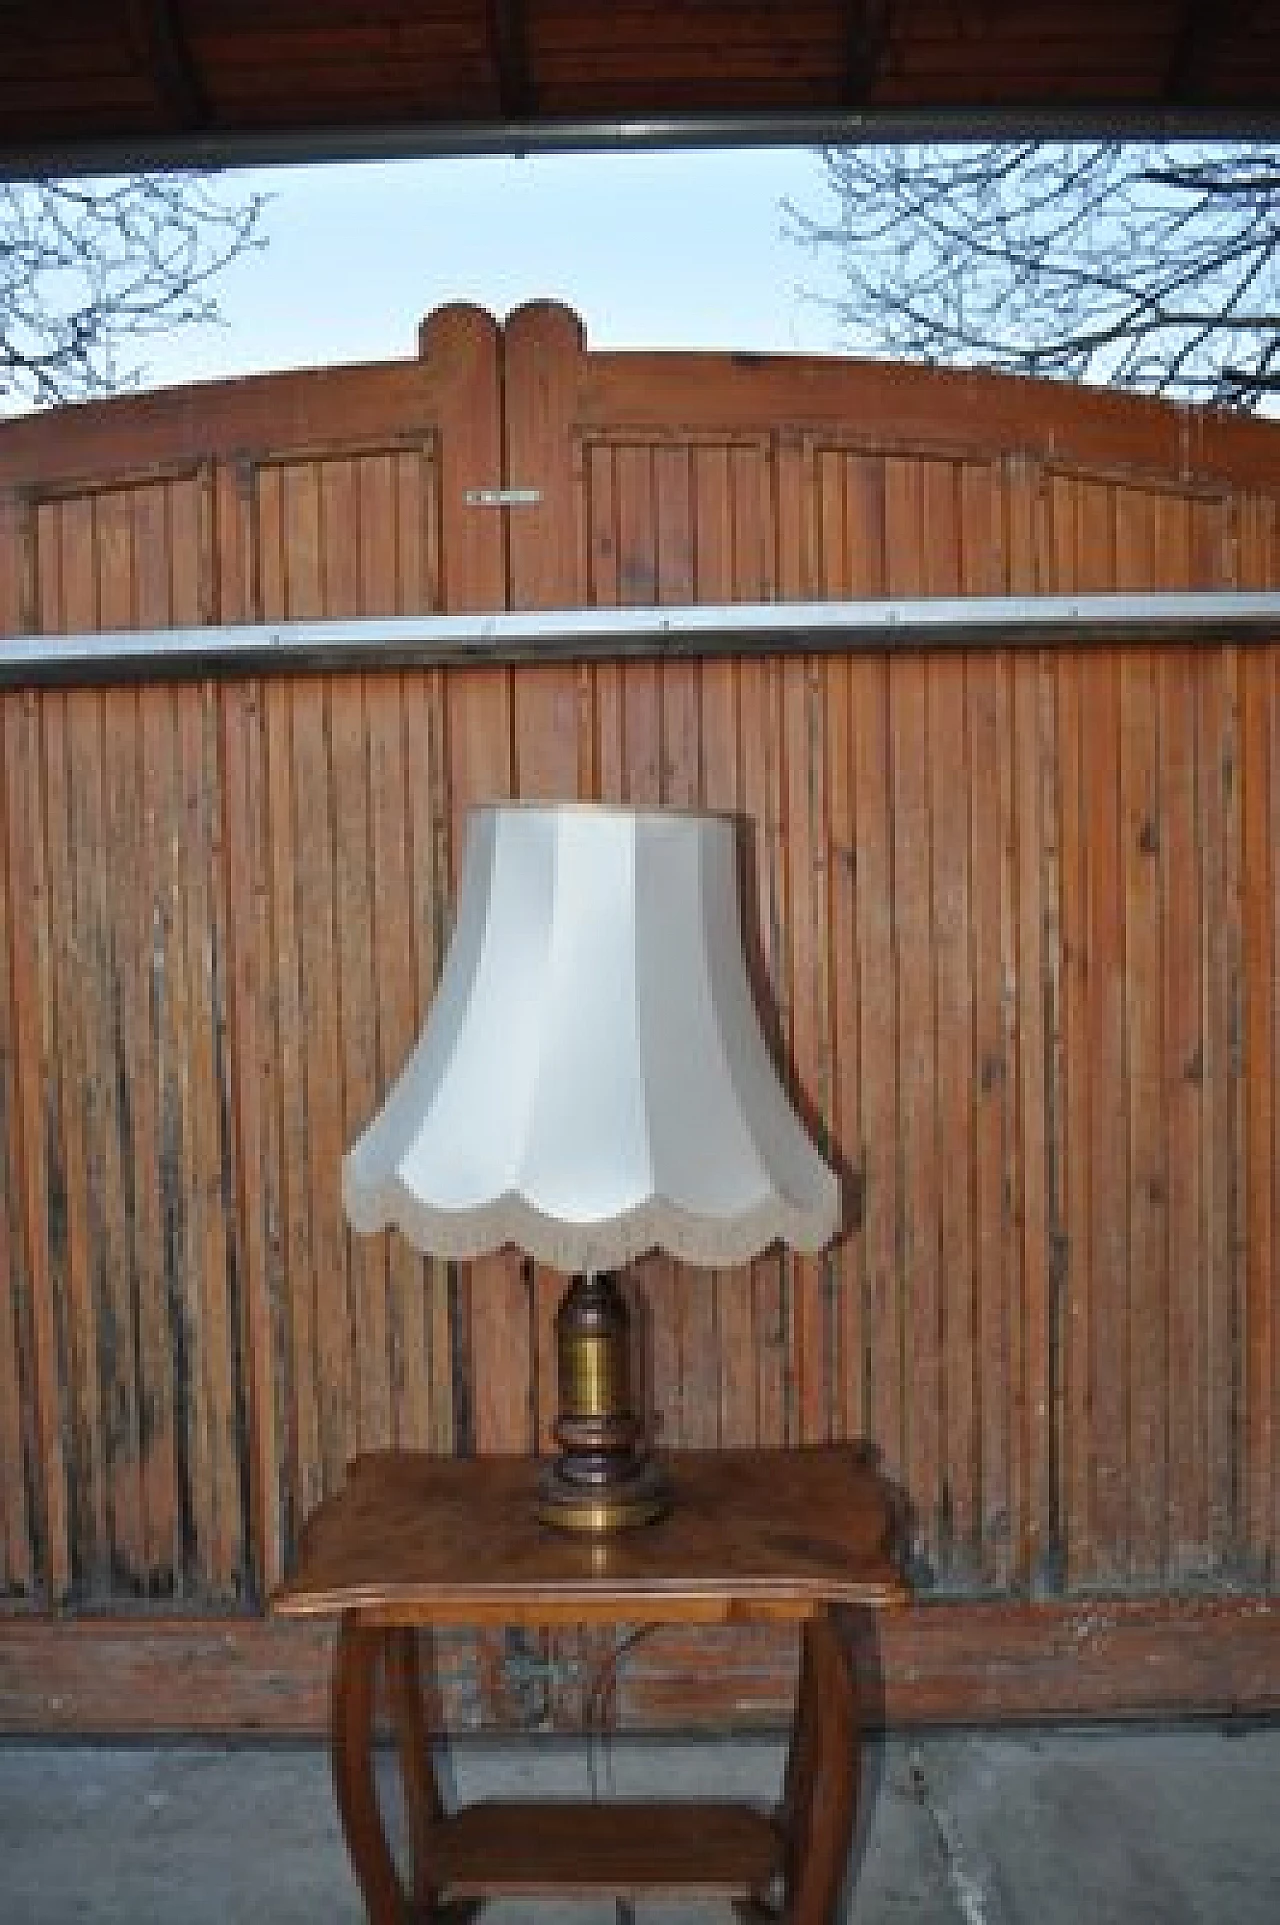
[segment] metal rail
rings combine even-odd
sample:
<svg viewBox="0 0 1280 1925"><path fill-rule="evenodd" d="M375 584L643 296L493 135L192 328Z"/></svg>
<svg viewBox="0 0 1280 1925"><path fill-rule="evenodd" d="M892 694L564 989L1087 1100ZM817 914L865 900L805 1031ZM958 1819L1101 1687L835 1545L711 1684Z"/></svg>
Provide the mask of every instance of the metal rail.
<svg viewBox="0 0 1280 1925"><path fill-rule="evenodd" d="M1280 592L1211 592L901 599L563 610L369 618L0 638L0 688L245 676L320 669L374 671L394 668L725 655L776 655L881 651L1193 643L1204 645L1280 640Z"/></svg>
<svg viewBox="0 0 1280 1925"><path fill-rule="evenodd" d="M301 129L222 129L37 140L0 145L0 173L10 180L158 169L163 171L321 162L591 152L1030 139L1147 139L1167 142L1215 140L1273 141L1280 126L1280 111L1272 104L1182 105L1109 101L1091 105L1037 102L988 108L970 106L727 113L654 114L606 119L483 120L453 123L412 122L383 126L323 125Z"/></svg>

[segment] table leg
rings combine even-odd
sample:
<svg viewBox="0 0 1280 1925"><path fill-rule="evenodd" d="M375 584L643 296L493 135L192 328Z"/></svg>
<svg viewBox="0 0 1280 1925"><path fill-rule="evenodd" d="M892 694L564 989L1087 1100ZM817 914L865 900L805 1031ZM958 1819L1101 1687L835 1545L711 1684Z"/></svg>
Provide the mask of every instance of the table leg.
<svg viewBox="0 0 1280 1925"><path fill-rule="evenodd" d="M858 1804L861 1741L852 1655L836 1615L826 1611L804 1625L797 1701L779 1819L785 1841L785 1894L779 1925L833 1925L846 1876ZM746 1918L768 1916L743 1908Z"/></svg>
<svg viewBox="0 0 1280 1925"><path fill-rule="evenodd" d="M416 1630L368 1627L348 1615L339 1629L334 1667L331 1730L332 1763L337 1803L344 1837L371 1925L469 1925L480 1908L474 1900L443 1902L439 1897L438 1832L445 1816L431 1760L429 1727L423 1700ZM383 1667L402 1783L412 1868L412 1898L402 1884L387 1836L377 1792L374 1764L374 1711L379 1660Z"/></svg>
<svg viewBox="0 0 1280 1925"><path fill-rule="evenodd" d="M384 1647L384 1634L346 1615L340 1624L335 1651L331 1706L331 1758L336 1800L345 1841L372 1925L409 1925L411 1914L386 1835L377 1793L373 1749L375 1692L378 1664Z"/></svg>
<svg viewBox="0 0 1280 1925"><path fill-rule="evenodd" d="M386 1673L402 1783L411 1853L413 1892L418 1917L458 1925L473 1917L480 1906L467 1902L441 1903L439 1899L439 1834L445 1814L431 1758L430 1729L422 1689L418 1631L407 1627L387 1631L385 1654Z"/></svg>

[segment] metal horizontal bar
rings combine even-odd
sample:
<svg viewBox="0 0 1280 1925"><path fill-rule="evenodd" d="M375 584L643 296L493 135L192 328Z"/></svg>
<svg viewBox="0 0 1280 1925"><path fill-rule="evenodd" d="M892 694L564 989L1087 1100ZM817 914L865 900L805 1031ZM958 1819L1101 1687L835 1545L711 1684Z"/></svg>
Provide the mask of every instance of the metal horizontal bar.
<svg viewBox="0 0 1280 1925"><path fill-rule="evenodd" d="M16 179L154 170L166 171L315 162L674 149L876 144L1052 138L1182 141L1266 141L1280 132L1280 104L1172 106L1150 103L1067 104L1037 101L989 109L965 105L887 109L636 115L612 118L436 122L170 133L132 132L120 135L0 144L0 177Z"/></svg>
<svg viewBox="0 0 1280 1925"><path fill-rule="evenodd" d="M1280 591L904 599L561 610L369 618L0 638L0 688L237 676L319 669L381 670L401 667L674 656L829 653L921 649L1280 640Z"/></svg>

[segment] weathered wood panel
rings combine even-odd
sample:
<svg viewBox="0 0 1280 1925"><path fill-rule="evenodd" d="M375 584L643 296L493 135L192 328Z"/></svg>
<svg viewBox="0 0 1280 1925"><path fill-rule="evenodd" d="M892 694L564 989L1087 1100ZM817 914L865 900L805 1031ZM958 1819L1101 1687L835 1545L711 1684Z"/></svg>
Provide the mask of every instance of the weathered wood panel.
<svg viewBox="0 0 1280 1925"><path fill-rule="evenodd" d="M947 1589L1014 1582L1039 1588L1264 1577L1274 1566L1273 1523L1253 1542L1242 1515L1245 1440L1270 1465L1275 1273L1266 1207L1246 1178L1246 1129L1269 1145L1274 990L1267 731L1252 711L1253 823L1242 812L1242 675L1270 688L1269 651L1097 650L738 663L738 791L763 851L755 889L765 968L797 1087L847 1163L861 1202L860 1230L817 1275L784 1258L763 1318L758 1277L749 1324L718 1323L723 1369L737 1382L755 1380L753 1435L835 1435L852 1410L903 1479L920 1518L920 1571ZM1253 502L1274 502L1277 450L1209 447L1202 426L1105 397L1038 391L1034 414L1008 388L955 379L931 412L921 376L827 364L587 355L565 337L580 377L568 427L582 504L573 542L599 557L574 599L653 600L654 556L678 526L690 600L715 598L696 562L728 545L760 566L747 595L1010 593L1261 585L1277 580ZM676 484L682 453L758 463L758 490L711 501ZM840 918L838 824L847 784L854 801L852 903ZM864 1113L849 1131L832 1092L845 1075ZM619 474L636 502L620 546ZM1198 1528L1184 1529L1199 1479L1206 1490ZM673 1402L683 1384L659 1366Z"/></svg>
<svg viewBox="0 0 1280 1925"><path fill-rule="evenodd" d="M960 1600L884 1614L874 1626L858 1625L855 1645L866 1722L870 1727L1120 1717L1275 1715L1280 1706L1277 1605L1273 1599L1252 1597L1028 1603ZM321 1738L328 1732L331 1626L242 1618L137 1617L55 1621L32 1613L8 1619L0 1643L0 1732L42 1736L218 1734ZM559 1677L513 1651L513 1672L534 1673L540 1690L557 1690L565 1727L668 1729L782 1727L789 1723L795 1685L795 1638L767 1627L741 1625L715 1633L660 1627L619 1654L607 1630L584 1662L578 1649ZM469 1641L451 1634L437 1641L431 1686L433 1729L474 1730L495 1725L494 1704L480 1697Z"/></svg>
<svg viewBox="0 0 1280 1925"><path fill-rule="evenodd" d="M25 1232L12 1272L34 1300L27 1375L40 1434L45 1577L52 1590L88 1595L233 1595L246 1550L237 1494L245 1431L234 1389L239 1367L233 1280L225 1255L230 1144L220 1116L215 1060L222 1048L221 922L214 883L221 780L210 694L147 689L66 694L45 705L14 696L6 706L6 789L13 926L10 956L25 993L14 1004L13 1046L20 1065L10 1155L23 1174ZM62 496L26 512L25 626L52 628L208 621L208 476L199 470L144 485Z"/></svg>
<svg viewBox="0 0 1280 1925"><path fill-rule="evenodd" d="M4 1406L6 1587L63 1601L169 1594L232 1602L273 1583L305 1510L361 1444L392 1439L453 1446L454 1351L448 1275L408 1254L349 1242L337 1203L340 1154L414 1035L435 978L448 917L451 826L445 817L445 692L439 676L353 678L339 694L318 680L91 691L5 701L6 919L5 1288L0 1370L14 1375ZM19 423L6 441L5 539L6 629L49 632L489 605L502 586L501 528L470 525L441 496L491 479L497 450L495 327L489 317L457 309L426 325L418 367L301 383L240 384L215 422L163 400L130 411L139 432L103 472L97 409L78 414L54 445Z"/></svg>
<svg viewBox="0 0 1280 1925"><path fill-rule="evenodd" d="M867 1435L915 1507L917 1578L943 1594L1271 1584L1280 1522L1275 1116L1280 714L1277 645L805 654L350 674L9 694L0 701L0 1585L31 1605L174 1597L208 1609L259 1600L285 1567L303 1515L355 1449L394 1441L456 1451L545 1448L553 1413L555 1278L508 1256L460 1269L346 1234L339 1206L340 1157L401 1062L428 1004L450 924L463 818L471 801L513 793L711 804L744 814L751 928L779 1056L796 1098L845 1171L849 1230L820 1261L776 1255L712 1277L651 1258L634 1273L658 1435L692 1445ZM1278 432L1102 397L839 363L590 354L574 316L540 304L507 323L452 309L426 323L418 361L85 410L0 430L0 620L9 632L478 608L1280 584ZM491 1714L569 1704L551 1643L509 1665L487 1644L477 1672ZM539 505L495 511L466 497L500 482L541 490Z"/></svg>

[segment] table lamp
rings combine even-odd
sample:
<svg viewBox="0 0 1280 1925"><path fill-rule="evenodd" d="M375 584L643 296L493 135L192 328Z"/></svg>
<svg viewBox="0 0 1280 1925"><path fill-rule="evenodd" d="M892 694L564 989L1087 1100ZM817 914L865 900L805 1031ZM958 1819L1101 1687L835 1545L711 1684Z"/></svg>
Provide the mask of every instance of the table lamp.
<svg viewBox="0 0 1280 1925"><path fill-rule="evenodd" d="M648 1522L668 1508L672 1495L631 1402L629 1316L616 1271L656 1247L693 1266L739 1265L778 1240L805 1251L821 1248L839 1227L839 1185L788 1101L766 1044L746 965L738 880L738 820L728 814L587 804L498 804L470 811L453 936L426 1025L383 1105L343 1162L343 1198L349 1223L363 1233L394 1226L420 1251L459 1261L511 1245L572 1278L556 1318L560 1453L544 1470L536 1501L541 1520L564 1529L600 1534Z"/></svg>

